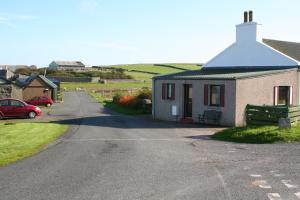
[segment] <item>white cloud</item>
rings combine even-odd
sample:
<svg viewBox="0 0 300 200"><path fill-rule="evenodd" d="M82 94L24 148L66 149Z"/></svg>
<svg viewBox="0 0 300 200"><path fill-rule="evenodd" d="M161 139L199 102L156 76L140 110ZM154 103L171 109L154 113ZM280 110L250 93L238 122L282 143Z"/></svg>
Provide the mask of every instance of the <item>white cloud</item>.
<svg viewBox="0 0 300 200"><path fill-rule="evenodd" d="M98 6L98 2L95 0L81 0L80 5L80 10L84 12L90 12L95 10Z"/></svg>

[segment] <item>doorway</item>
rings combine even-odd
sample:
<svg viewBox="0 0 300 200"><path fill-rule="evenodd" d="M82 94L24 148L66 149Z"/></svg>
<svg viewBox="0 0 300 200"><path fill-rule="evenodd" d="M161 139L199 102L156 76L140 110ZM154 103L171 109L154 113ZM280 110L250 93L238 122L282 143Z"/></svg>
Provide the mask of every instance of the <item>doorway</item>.
<svg viewBox="0 0 300 200"><path fill-rule="evenodd" d="M190 84L184 84L184 118L188 118L192 117L192 85Z"/></svg>

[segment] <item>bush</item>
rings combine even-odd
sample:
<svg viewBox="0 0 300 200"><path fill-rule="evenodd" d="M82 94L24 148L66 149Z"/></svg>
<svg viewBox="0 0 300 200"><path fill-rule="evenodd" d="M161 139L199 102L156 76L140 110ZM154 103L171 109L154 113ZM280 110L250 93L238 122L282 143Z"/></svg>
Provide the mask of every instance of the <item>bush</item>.
<svg viewBox="0 0 300 200"><path fill-rule="evenodd" d="M149 110L151 111L151 106L150 104L150 109L145 105L144 100L147 99L151 101L152 99L152 93L150 89L144 88L144 89L138 92L135 96L127 95L123 95L120 93L116 93L113 97L113 103L114 103L120 106L130 108L136 110L142 110L144 114L145 113L149 113L148 109Z"/></svg>
<svg viewBox="0 0 300 200"><path fill-rule="evenodd" d="M117 104L118 104L120 100L123 95L124 94L118 93L116 93L113 97L113 102Z"/></svg>
<svg viewBox="0 0 300 200"><path fill-rule="evenodd" d="M136 97L132 96L126 95L128 96L123 96L119 99L118 104L122 106L132 106L134 104L135 98Z"/></svg>
<svg viewBox="0 0 300 200"><path fill-rule="evenodd" d="M129 106L130 107L136 109L141 109L143 106L143 100L141 99L136 98L138 97L134 97L134 99Z"/></svg>
<svg viewBox="0 0 300 200"><path fill-rule="evenodd" d="M152 91L150 89L146 88L144 88L144 89L138 92L137 97L139 99L143 100L144 99L148 99L152 100Z"/></svg>

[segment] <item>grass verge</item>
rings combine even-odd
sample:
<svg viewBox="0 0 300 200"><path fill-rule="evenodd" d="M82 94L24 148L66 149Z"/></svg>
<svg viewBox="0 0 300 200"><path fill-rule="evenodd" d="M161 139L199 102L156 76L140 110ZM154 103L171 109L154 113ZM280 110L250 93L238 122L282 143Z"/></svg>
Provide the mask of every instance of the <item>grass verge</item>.
<svg viewBox="0 0 300 200"><path fill-rule="evenodd" d="M4 166L16 161L32 155L36 153L49 143L55 140L67 130L67 126L53 123L2 123L0 126L0 166Z"/></svg>
<svg viewBox="0 0 300 200"><path fill-rule="evenodd" d="M258 144L269 143L283 143L300 142L300 125L296 125L298 126L295 126L290 129L280 129L276 126L254 126L242 127L232 128L226 129L217 133L212 136L215 139L219 140L236 142L245 143L254 143Z"/></svg>
<svg viewBox="0 0 300 200"><path fill-rule="evenodd" d="M141 109L135 109L127 107L124 107L117 104L111 101L104 101L104 103L102 103L104 106L116 112L128 115L138 115L145 114L143 110Z"/></svg>

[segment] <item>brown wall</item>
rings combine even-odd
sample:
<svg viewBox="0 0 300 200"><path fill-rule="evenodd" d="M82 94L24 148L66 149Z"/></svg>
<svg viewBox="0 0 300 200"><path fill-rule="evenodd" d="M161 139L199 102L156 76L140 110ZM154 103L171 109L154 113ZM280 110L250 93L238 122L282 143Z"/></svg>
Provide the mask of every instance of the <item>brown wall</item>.
<svg viewBox="0 0 300 200"><path fill-rule="evenodd" d="M172 105L176 105L178 107L179 121L183 116L184 108L184 84L192 84L193 88L193 92L192 96L193 100L193 120L198 123L198 115L203 114L205 110L213 109L222 111L222 115L221 122L222 125L233 126L235 125L235 87L235 80L156 80L155 83L154 105L155 112L154 118L162 120L175 121L176 117L172 116L172 112L171 111ZM204 106L204 84L214 84L218 85L223 84L225 85L225 107ZM175 83L175 100L162 100L162 83Z"/></svg>
<svg viewBox="0 0 300 200"><path fill-rule="evenodd" d="M294 105L298 105L299 99L298 100L299 95L298 78L298 71L290 71L288 72L258 77L245 79L241 79L237 80L236 87L236 97L237 101L236 108L236 126L241 126L245 125L245 108L247 104L261 105L265 104L266 105L274 105L274 86L293 86L293 101Z"/></svg>
<svg viewBox="0 0 300 200"><path fill-rule="evenodd" d="M26 101L31 99L36 96L52 96L52 88L49 87L45 84L39 79L34 79L27 87L23 89L23 99ZM45 93L45 89L48 89L47 93L46 91Z"/></svg>

